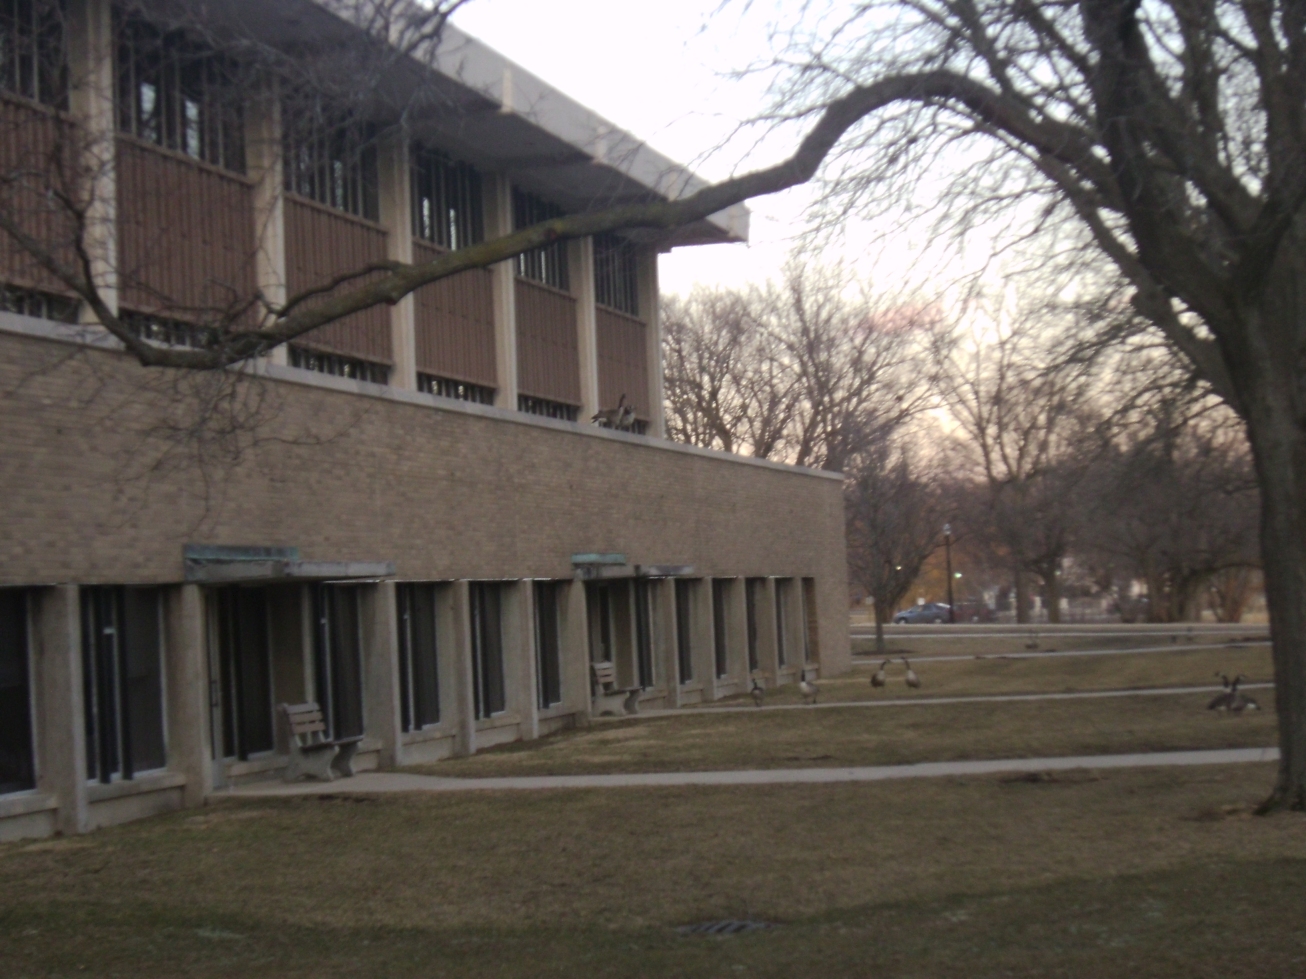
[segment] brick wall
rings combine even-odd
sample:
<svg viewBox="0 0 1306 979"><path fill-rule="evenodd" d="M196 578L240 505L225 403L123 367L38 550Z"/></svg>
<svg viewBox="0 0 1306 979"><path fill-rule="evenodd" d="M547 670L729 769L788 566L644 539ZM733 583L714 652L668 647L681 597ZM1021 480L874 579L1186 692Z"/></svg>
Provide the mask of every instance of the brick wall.
<svg viewBox="0 0 1306 979"><path fill-rule="evenodd" d="M236 456L228 442L194 441L182 436L199 400L228 393L213 377L144 370L122 355L0 331L0 501L0 584L171 582L182 578L181 548L186 543L298 546L306 560L395 560L400 579L569 577L574 552L620 552L638 564L692 564L701 575L816 577L824 673L841 672L847 663L846 593L841 484L833 479L742 462L727 456L672 451L613 437L274 380L243 381L233 399L217 398L217 416L248 415Z"/></svg>

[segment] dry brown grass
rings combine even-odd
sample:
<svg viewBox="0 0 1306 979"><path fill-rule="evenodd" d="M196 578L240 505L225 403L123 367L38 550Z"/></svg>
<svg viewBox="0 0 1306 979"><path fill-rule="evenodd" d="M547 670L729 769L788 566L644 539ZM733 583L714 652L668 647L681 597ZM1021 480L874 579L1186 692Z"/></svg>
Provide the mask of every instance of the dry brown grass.
<svg viewBox="0 0 1306 979"><path fill-rule="evenodd" d="M1263 819L1247 815L1273 774L1266 765L1064 774L1044 783L992 777L865 785L747 787L347 798L323 796L233 804L131 824L75 841L0 847L0 956L6 976L475 976L1027 976L1100 977L1301 975L1306 954L1299 927L1306 880L1306 821L1296 814ZM747 915L780 924L773 931L720 940L679 938L674 925Z"/></svg>

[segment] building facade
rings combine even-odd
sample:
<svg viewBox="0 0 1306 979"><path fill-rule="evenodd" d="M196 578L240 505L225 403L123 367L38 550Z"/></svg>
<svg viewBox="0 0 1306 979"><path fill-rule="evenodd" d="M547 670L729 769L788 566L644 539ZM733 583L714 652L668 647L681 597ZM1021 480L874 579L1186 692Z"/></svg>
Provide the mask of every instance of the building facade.
<svg viewBox="0 0 1306 979"><path fill-rule="evenodd" d="M0 839L82 831L202 801L239 781L279 776L289 740L276 705L318 702L332 738L360 737L359 767L393 767L461 755L585 722L600 706L592 663L613 663L617 686L643 707L675 707L745 692L752 676L769 685L849 668L840 477L673 444L663 437L656 254L671 248L745 239L748 215L737 208L666 236L611 235L553 246L427 286L398 303L358 312L217 378L141 368L31 252L0 235ZM560 214L694 189L695 178L451 27L436 53L385 62L376 86L402 97L333 125L265 82L240 82L235 56L204 44L251 22L268 45L285 36L362 38L338 8L310 2L205 4L206 31L102 0L41 4L0 0L0 171L6 211L56 258L78 241L106 302L153 343L195 346L263 301L279 303L375 262L420 260ZM49 172L71 157L85 206L80 238L62 237L67 215L50 205ZM631 404L624 431L596 426L591 416Z"/></svg>

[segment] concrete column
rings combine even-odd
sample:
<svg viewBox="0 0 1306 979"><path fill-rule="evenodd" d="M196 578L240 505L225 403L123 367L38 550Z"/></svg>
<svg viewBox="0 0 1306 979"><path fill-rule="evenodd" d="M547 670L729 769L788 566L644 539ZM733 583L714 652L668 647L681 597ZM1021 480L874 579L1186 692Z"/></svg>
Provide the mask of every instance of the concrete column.
<svg viewBox="0 0 1306 979"><path fill-rule="evenodd" d="M671 708L680 707L680 685L678 681L678 641L675 608L675 583L673 579L660 579L650 583L652 602L651 618L653 631L655 675L666 693L666 707Z"/></svg>
<svg viewBox="0 0 1306 979"><path fill-rule="evenodd" d="M397 611L394 581L384 581L363 590L362 617L365 705L365 730L367 735L380 741L379 768L393 768L402 764L403 746L401 724Z"/></svg>
<svg viewBox="0 0 1306 979"><path fill-rule="evenodd" d="M476 750L476 730L470 625L469 584L465 579L453 583L450 589L448 614L440 614L437 620L440 631L441 647L450 651L454 684L453 698L455 737L453 755L459 757L473 755Z"/></svg>
<svg viewBox="0 0 1306 979"><path fill-rule="evenodd" d="M715 655L715 627L714 604L712 598L713 578L704 578L695 582L693 602L693 644L695 660L695 677L702 685L702 700L707 701L717 700L717 685Z"/></svg>
<svg viewBox="0 0 1306 979"><path fill-rule="evenodd" d="M492 292L495 329L497 385L495 405L510 410L517 410L518 378L515 288L515 259L492 266ZM513 229L512 190L510 180L504 174L487 174L483 183L486 237L490 240L511 233Z"/></svg>
<svg viewBox="0 0 1306 979"><path fill-rule="evenodd" d="M183 792L183 804L187 807L201 806L213 783L213 766L209 718L210 711L204 595L199 585L185 584L168 589L165 594L164 617L164 649L167 698L168 769L187 777Z"/></svg>
<svg viewBox="0 0 1306 979"><path fill-rule="evenodd" d="M567 585L561 612L563 693L564 703L580 717L588 719L591 715L593 705L590 660L589 610L584 582L574 579Z"/></svg>
<svg viewBox="0 0 1306 979"><path fill-rule="evenodd" d="M85 244L91 259L91 273L101 297L112 312L117 313L119 300L119 279L116 216L116 138L113 17L111 0L69 0L66 17L70 111L78 123L77 132L83 141L80 150L81 168L88 178L90 200L86 219ZM82 317L94 322L94 314L83 304Z"/></svg>
<svg viewBox="0 0 1306 979"><path fill-rule="evenodd" d="M577 301L577 318L581 407L580 417L584 420L592 418L603 406L600 402L598 374L596 298L594 271L593 239L588 237L569 243L569 262L572 291Z"/></svg>
<svg viewBox="0 0 1306 979"><path fill-rule="evenodd" d="M86 748L85 736L79 589L74 585L62 585L33 591L33 636L37 717L38 789L54 796L58 804L56 829L64 835L86 832L88 823Z"/></svg>
<svg viewBox="0 0 1306 979"><path fill-rule="evenodd" d="M779 647L776 616L776 578L765 578L757 586L757 600L756 605L758 636L758 657L760 670L769 675L769 685L779 685ZM766 680L762 680L763 686L768 685Z"/></svg>
<svg viewBox="0 0 1306 979"><path fill-rule="evenodd" d="M539 717L538 674L534 622L534 586L529 579L505 585L504 628L505 653L508 658L507 675L515 680L516 692L509 692L509 708L516 710L520 719L520 735L522 740L533 740L539 738Z"/></svg>
<svg viewBox="0 0 1306 979"><path fill-rule="evenodd" d="M650 420L647 435L665 439L664 377L658 270L658 254L654 248L644 248L638 252L638 278L637 283L640 314L646 325L646 361L648 366L650 401Z"/></svg>
<svg viewBox="0 0 1306 979"><path fill-rule="evenodd" d="M390 259L409 264L413 261L411 186L409 145L406 134L397 131L381 143L378 157L380 220L387 230L387 252ZM394 365L390 380L392 386L407 390L417 390L415 322L415 296L410 294L391 308L392 350Z"/></svg>
<svg viewBox="0 0 1306 979"><path fill-rule="evenodd" d="M739 693L748 689L747 679L749 675L747 621L745 588L747 579L739 577L729 580L727 600L727 626L729 638L730 654L728 658L729 670L727 682L733 682L740 685Z"/></svg>
<svg viewBox="0 0 1306 979"><path fill-rule="evenodd" d="M245 133L247 174L254 182L255 283L266 303L276 308L287 301L286 243L280 94L274 82L270 81L247 103ZM282 365L288 364L288 350L284 344L271 351L270 361Z"/></svg>

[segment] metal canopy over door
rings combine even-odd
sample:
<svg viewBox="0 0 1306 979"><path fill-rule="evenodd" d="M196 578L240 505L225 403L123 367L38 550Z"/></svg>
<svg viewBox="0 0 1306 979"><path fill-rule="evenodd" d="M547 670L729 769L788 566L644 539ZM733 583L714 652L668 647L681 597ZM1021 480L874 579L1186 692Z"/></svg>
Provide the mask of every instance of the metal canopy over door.
<svg viewBox="0 0 1306 979"><path fill-rule="evenodd" d="M218 653L216 666L219 674L221 743L223 757L247 760L252 755L273 750L274 740L268 598L265 588L229 586L214 593Z"/></svg>

